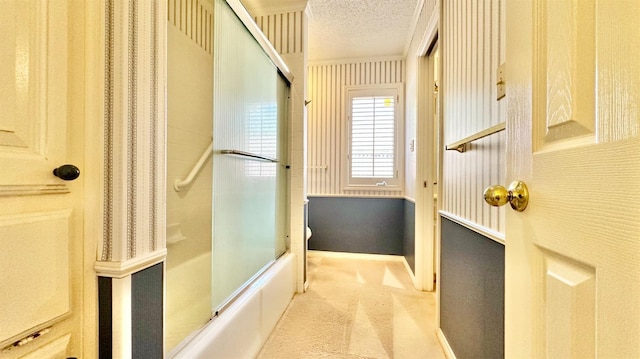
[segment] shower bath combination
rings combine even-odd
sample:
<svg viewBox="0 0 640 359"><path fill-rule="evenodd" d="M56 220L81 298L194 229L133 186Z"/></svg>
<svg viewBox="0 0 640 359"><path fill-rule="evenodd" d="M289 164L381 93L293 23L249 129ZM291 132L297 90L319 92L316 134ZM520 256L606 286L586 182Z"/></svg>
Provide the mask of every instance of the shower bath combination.
<svg viewBox="0 0 640 359"><path fill-rule="evenodd" d="M225 338L229 326L243 326L243 332L257 328L258 337L265 339L295 292L295 256L288 252L289 198L288 172L289 98L291 75L268 42L256 40L256 35L241 19L249 16L238 1L214 0L214 8L204 10L211 19L202 23L203 29L212 31L211 43L203 45L184 35L179 27L169 25L168 136L168 182L175 185L168 188L167 210L166 335L166 351L170 357L192 357L232 354L224 350L242 350L246 353L259 350L262 344L239 345L238 338Z"/></svg>

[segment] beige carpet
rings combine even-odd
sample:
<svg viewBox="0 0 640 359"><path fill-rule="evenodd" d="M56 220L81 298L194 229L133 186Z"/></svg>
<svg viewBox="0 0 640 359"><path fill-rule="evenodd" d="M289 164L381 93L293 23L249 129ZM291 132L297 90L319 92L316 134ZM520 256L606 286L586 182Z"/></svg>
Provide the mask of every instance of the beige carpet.
<svg viewBox="0 0 640 359"><path fill-rule="evenodd" d="M294 298L257 358L399 358L445 358L435 335L435 294L416 291L402 262L328 257L310 254L309 261L309 287L307 292Z"/></svg>

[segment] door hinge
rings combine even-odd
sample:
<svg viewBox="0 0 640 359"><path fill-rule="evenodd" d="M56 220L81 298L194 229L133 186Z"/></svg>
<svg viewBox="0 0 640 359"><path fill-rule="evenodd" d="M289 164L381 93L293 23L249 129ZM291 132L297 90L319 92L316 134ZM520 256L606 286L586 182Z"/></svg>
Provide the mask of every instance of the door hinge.
<svg viewBox="0 0 640 359"><path fill-rule="evenodd" d="M433 283L437 283L437 274L435 273L433 273Z"/></svg>
<svg viewBox="0 0 640 359"><path fill-rule="evenodd" d="M423 187L426 188L427 188L427 181L423 181Z"/></svg>

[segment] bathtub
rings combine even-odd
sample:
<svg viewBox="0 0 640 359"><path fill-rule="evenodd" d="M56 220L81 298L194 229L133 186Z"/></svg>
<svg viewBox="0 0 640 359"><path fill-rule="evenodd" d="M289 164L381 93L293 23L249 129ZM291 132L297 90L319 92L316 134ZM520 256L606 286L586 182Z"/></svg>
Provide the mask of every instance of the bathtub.
<svg viewBox="0 0 640 359"><path fill-rule="evenodd" d="M207 323L211 315L211 253L207 252L187 261L166 272L167 283L166 300L166 320L165 343L166 348L172 349L191 333L200 328Z"/></svg>
<svg viewBox="0 0 640 359"><path fill-rule="evenodd" d="M184 344L170 353L168 357L189 359L204 358L252 358L256 356L272 331L291 300L295 292L295 255L289 252L282 256L227 308L197 332Z"/></svg>

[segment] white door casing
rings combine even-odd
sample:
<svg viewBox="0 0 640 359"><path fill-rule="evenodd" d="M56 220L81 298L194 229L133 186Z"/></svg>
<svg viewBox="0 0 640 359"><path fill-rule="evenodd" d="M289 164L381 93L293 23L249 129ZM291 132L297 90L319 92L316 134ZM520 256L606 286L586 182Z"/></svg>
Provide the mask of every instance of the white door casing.
<svg viewBox="0 0 640 359"><path fill-rule="evenodd" d="M439 120L438 101L434 97L434 84L438 77L437 54L438 27L440 15L439 6L432 12L416 50L417 84L416 138L415 147L416 155L415 200L415 268L414 285L418 290L431 291L436 290L434 280L436 269L436 245L439 234L439 225L437 195L438 191L440 158L437 149L439 145Z"/></svg>
<svg viewBox="0 0 640 359"><path fill-rule="evenodd" d="M96 323L91 321L92 315L83 317L83 311L96 307L83 297L92 282L84 282L85 267L95 259L95 247L83 240L83 205L84 175L70 183L53 176L53 169L68 163L77 165L83 173L84 155L84 118L83 67L85 55L83 49L84 23L81 19L85 8L81 6L72 7L65 2L3 1L0 16L0 44L3 50L0 54L0 189L0 285L3 289L0 299L0 357L49 357L82 356L83 334L93 335Z"/></svg>
<svg viewBox="0 0 640 359"><path fill-rule="evenodd" d="M505 260L505 357L510 358L640 358L640 193L640 118L640 38L637 34L637 24L640 20L640 5L633 1L611 1L607 2L558 0L507 1L507 72L506 76L508 108L507 131L507 181L522 180L529 186L530 204L523 213L507 209Z"/></svg>

